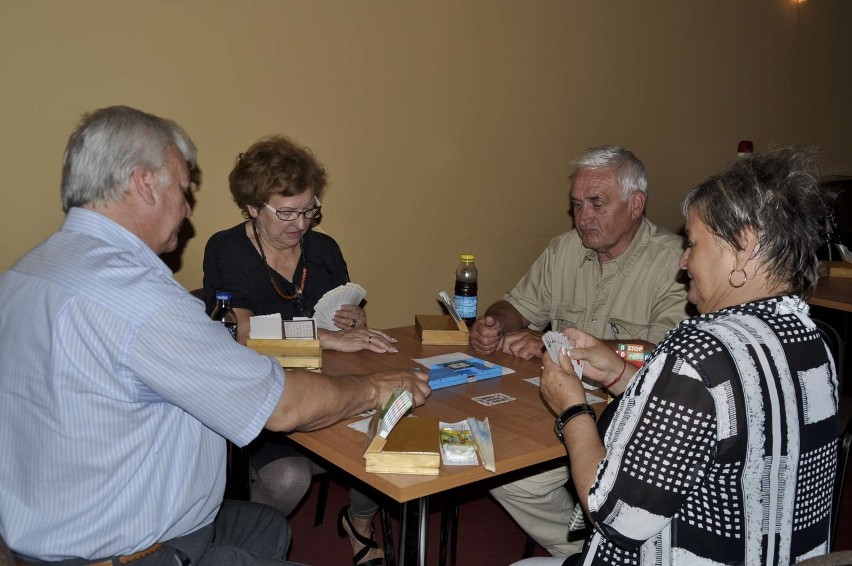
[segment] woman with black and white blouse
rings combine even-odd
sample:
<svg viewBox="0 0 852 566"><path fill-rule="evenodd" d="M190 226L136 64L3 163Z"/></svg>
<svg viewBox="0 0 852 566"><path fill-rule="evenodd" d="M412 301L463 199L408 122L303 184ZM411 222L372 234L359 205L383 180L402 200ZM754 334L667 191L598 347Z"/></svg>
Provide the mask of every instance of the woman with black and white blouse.
<svg viewBox="0 0 852 566"><path fill-rule="evenodd" d="M806 300L817 282L817 256L826 212L808 152L792 149L762 153L733 163L725 172L702 183L684 199L688 245L679 263L690 278L689 299L702 314L682 322L661 341L644 367L638 371L593 337L574 329L564 331L575 347L570 356L585 361L585 374L622 398L602 442L586 407L583 388L564 352L558 365L545 356L541 394L558 415L557 432L563 437L580 500L595 529L581 555L570 556L566 564L756 564L790 564L828 552L837 436L837 377L832 358L808 314ZM523 564L562 564L563 558L530 559Z"/></svg>

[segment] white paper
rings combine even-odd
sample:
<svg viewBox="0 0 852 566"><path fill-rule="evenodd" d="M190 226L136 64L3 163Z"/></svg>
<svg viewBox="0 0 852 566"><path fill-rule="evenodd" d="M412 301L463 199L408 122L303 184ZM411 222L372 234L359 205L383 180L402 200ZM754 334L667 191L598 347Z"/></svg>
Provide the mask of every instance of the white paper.
<svg viewBox="0 0 852 566"><path fill-rule="evenodd" d="M420 359L413 359L414 362L424 366L428 369L437 364L444 364L473 358L473 356L460 352L456 352ZM515 372L513 369L502 366L497 366L495 364L491 364L493 365L501 368L501 376L510 374Z"/></svg>
<svg viewBox="0 0 852 566"><path fill-rule="evenodd" d="M476 441L477 449L479 455L486 470L495 473L496 467L493 450L493 444L488 417L485 418L484 421L480 421L470 416L467 420Z"/></svg>
<svg viewBox="0 0 852 566"><path fill-rule="evenodd" d="M249 336L253 339L283 339L282 322L282 318L280 312L275 314L256 316L250 317Z"/></svg>
<svg viewBox="0 0 852 566"><path fill-rule="evenodd" d="M350 423L347 426L362 433L366 435L371 421L372 417L366 417L366 418Z"/></svg>
<svg viewBox="0 0 852 566"><path fill-rule="evenodd" d="M303 317L297 317L292 320L283 322L284 334L287 339L317 339L317 325L315 320Z"/></svg>

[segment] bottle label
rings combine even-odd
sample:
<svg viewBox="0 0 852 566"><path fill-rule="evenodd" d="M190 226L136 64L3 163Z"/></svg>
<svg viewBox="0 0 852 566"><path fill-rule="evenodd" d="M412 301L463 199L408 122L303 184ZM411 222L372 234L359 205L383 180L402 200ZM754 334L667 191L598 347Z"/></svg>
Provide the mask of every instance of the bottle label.
<svg viewBox="0 0 852 566"><path fill-rule="evenodd" d="M222 323L224 327L228 330L234 340L238 339L237 338L237 324L232 322L227 322L223 321Z"/></svg>
<svg viewBox="0 0 852 566"><path fill-rule="evenodd" d="M465 319L471 319L476 318L477 308L477 296L466 296L454 295L454 301L455 305L461 317Z"/></svg>

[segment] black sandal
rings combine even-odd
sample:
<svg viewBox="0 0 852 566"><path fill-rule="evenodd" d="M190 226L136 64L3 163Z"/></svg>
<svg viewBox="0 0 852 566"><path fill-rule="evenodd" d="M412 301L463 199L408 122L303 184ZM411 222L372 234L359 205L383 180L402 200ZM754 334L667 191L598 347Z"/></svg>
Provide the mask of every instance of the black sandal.
<svg viewBox="0 0 852 566"><path fill-rule="evenodd" d="M354 527L348 514L349 506L345 506L340 512L337 523L338 533L341 538L349 537L364 545L353 557L353 566L382 566L384 561L383 557L379 557L371 559L363 563L359 562L373 549L380 549L373 537L374 528L371 526L371 535L369 539L357 532Z"/></svg>

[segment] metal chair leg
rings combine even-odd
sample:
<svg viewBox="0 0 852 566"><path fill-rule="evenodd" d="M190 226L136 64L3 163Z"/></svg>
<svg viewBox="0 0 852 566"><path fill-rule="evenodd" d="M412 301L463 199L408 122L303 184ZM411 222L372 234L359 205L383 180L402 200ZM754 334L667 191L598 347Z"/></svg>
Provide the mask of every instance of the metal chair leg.
<svg viewBox="0 0 852 566"><path fill-rule="evenodd" d="M458 528L459 506L454 492L445 493L441 514L439 542L439 553L438 562L439 566L446 566L449 553L449 563L454 566L456 562L458 535Z"/></svg>
<svg viewBox="0 0 852 566"><path fill-rule="evenodd" d="M324 521L324 517L329 490L330 480L328 472L317 474L319 477L319 488L315 513L314 527L319 528L323 526Z"/></svg>
<svg viewBox="0 0 852 566"><path fill-rule="evenodd" d="M385 506L382 506L380 513L385 555L385 562L386 566L396 566L395 551L393 541L393 535L390 515Z"/></svg>

